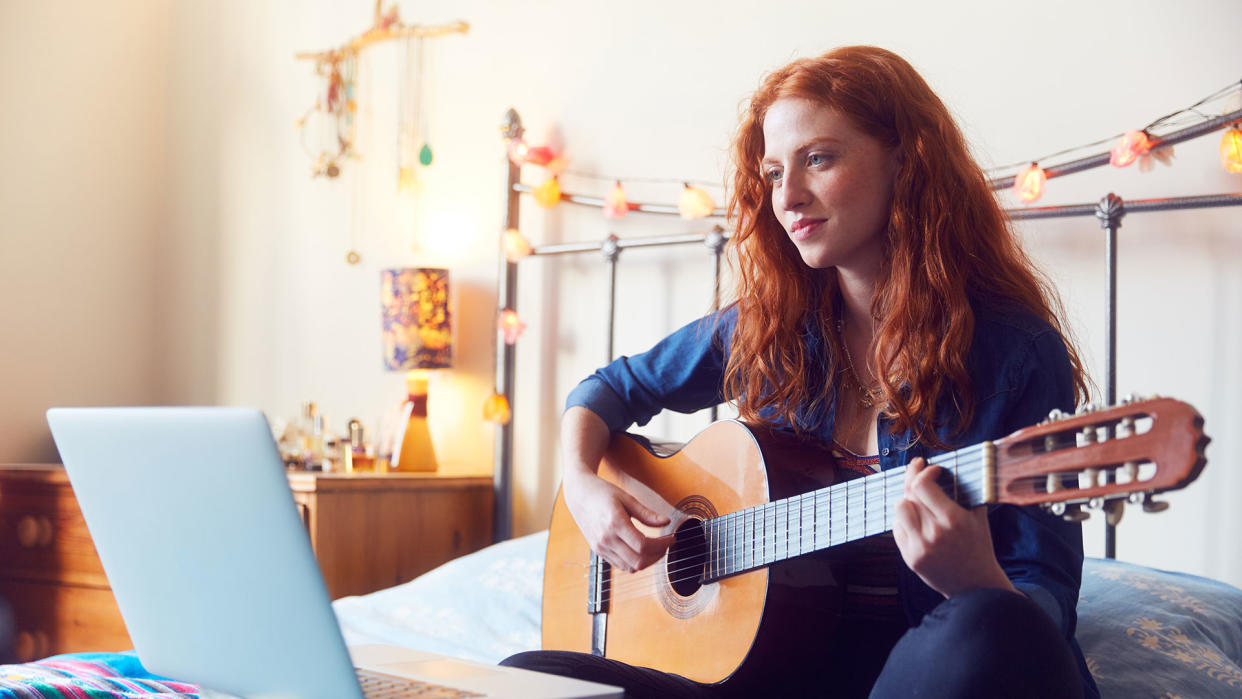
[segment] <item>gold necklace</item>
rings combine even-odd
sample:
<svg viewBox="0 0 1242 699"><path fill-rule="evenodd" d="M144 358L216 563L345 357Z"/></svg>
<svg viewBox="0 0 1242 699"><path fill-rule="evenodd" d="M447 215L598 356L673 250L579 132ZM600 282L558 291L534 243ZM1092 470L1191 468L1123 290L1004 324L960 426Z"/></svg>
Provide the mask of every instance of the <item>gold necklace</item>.
<svg viewBox="0 0 1242 699"><path fill-rule="evenodd" d="M858 390L858 404L865 409L870 409L874 407L876 399L882 397L883 393L882 389L874 389L864 385L857 371L843 331L845 321L841 320L838 324L838 331L844 353L849 374Z"/></svg>

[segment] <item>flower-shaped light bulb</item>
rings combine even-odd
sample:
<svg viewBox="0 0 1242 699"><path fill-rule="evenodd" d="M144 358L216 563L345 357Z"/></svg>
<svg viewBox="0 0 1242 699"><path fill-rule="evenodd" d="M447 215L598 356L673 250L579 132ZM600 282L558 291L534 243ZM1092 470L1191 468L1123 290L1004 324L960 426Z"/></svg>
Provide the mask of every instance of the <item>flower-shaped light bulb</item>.
<svg viewBox="0 0 1242 699"><path fill-rule="evenodd" d="M494 393L486 399L483 408L483 419L487 421L502 425L508 424L511 418L511 410L507 399L503 394Z"/></svg>
<svg viewBox="0 0 1242 699"><path fill-rule="evenodd" d="M1150 149L1151 145L1146 133L1142 131L1128 131L1120 138L1118 142L1110 151L1110 164L1116 167L1127 167L1141 156L1146 154Z"/></svg>
<svg viewBox="0 0 1242 699"><path fill-rule="evenodd" d="M545 166L554 159L556 155L549 146L536 146L527 148L525 156L525 162L541 167Z"/></svg>
<svg viewBox="0 0 1242 699"><path fill-rule="evenodd" d="M526 158L529 148L523 139L519 138L513 138L508 140L507 148L508 156L513 163L520 166L526 162Z"/></svg>
<svg viewBox="0 0 1242 699"><path fill-rule="evenodd" d="M533 195L537 204L544 208L554 208L561 200L561 190L556 176L547 179L533 191Z"/></svg>
<svg viewBox="0 0 1242 699"><path fill-rule="evenodd" d="M710 195L703 189L685 183L684 188L679 198L678 207L681 216L686 219L704 218L712 215L715 205Z"/></svg>
<svg viewBox="0 0 1242 699"><path fill-rule="evenodd" d="M1233 173L1242 173L1242 128L1235 126L1225 131L1220 146L1220 153L1222 165L1226 172Z"/></svg>
<svg viewBox="0 0 1242 699"><path fill-rule="evenodd" d="M505 344L510 345L514 345L526 327L526 323L522 322L516 311L509 309L505 309L500 312L498 322L499 330L502 332Z"/></svg>
<svg viewBox="0 0 1242 699"><path fill-rule="evenodd" d="M1045 172L1036 163L1032 164L1020 172L1014 179L1013 191L1023 203L1030 203L1039 199L1043 194L1047 177Z"/></svg>
<svg viewBox="0 0 1242 699"><path fill-rule="evenodd" d="M603 215L608 218L615 219L620 219L625 217L629 211L629 207L624 190L619 179L607 195L603 209Z"/></svg>
<svg viewBox="0 0 1242 699"><path fill-rule="evenodd" d="M503 235L503 246L505 253L506 260L511 263L515 263L529 256L533 253L533 248L524 236L516 229L511 228L505 231Z"/></svg>

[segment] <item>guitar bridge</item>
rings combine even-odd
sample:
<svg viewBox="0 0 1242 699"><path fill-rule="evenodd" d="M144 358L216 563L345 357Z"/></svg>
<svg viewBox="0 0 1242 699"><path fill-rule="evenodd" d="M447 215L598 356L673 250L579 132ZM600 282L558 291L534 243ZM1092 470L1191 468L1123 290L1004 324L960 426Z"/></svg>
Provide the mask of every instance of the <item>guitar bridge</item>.
<svg viewBox="0 0 1242 699"><path fill-rule="evenodd" d="M604 657L607 623L607 614L609 605L610 575L610 564L593 552L590 555L588 575L588 613L592 618L591 654Z"/></svg>

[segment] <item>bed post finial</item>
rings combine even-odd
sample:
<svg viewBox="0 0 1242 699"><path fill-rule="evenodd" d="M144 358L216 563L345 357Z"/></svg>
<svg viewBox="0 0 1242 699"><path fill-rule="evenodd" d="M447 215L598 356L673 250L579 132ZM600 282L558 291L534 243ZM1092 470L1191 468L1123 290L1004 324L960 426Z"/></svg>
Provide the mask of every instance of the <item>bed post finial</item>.
<svg viewBox="0 0 1242 699"><path fill-rule="evenodd" d="M521 138L524 132L520 116L514 108L510 108L506 112L500 128L503 137L507 139Z"/></svg>
<svg viewBox="0 0 1242 699"><path fill-rule="evenodd" d="M1121 221L1126 212L1123 198L1111 192L1098 202L1095 214L1103 229L1115 229L1121 227Z"/></svg>

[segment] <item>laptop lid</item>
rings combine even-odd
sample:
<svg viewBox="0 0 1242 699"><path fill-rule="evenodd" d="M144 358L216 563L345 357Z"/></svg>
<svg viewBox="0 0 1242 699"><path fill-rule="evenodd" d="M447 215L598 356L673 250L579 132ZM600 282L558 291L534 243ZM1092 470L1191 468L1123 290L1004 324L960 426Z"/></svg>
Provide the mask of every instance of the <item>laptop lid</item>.
<svg viewBox="0 0 1242 699"><path fill-rule="evenodd" d="M53 437L138 655L146 668L155 673L245 697L345 699L362 695L267 421L259 410L245 408L179 407L175 408L53 408L46 413Z"/></svg>

